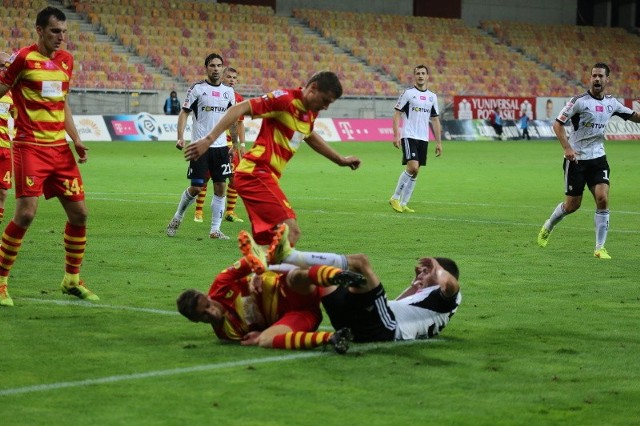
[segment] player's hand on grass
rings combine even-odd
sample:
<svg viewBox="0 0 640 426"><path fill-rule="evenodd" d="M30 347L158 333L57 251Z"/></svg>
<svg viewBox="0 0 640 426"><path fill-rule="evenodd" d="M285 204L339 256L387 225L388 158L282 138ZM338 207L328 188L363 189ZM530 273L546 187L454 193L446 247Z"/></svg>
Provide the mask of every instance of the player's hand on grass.
<svg viewBox="0 0 640 426"><path fill-rule="evenodd" d="M255 331L251 331L242 337L241 344L241 345L248 346L252 346L257 345L261 332Z"/></svg>

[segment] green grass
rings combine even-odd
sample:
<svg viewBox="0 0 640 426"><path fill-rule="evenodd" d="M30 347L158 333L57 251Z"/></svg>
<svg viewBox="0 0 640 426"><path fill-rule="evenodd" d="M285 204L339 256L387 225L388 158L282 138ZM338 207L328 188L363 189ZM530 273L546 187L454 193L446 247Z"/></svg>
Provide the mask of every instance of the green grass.
<svg viewBox="0 0 640 426"><path fill-rule="evenodd" d="M87 253L81 275L102 300L96 304L78 302L58 292L63 270L62 234L65 217L57 200L43 201L10 277L10 290L17 306L0 310L0 407L1 425L182 425L187 424L266 425L350 424L393 425L424 423L460 425L532 424L629 425L640 419L640 341L638 337L640 298L640 199L637 194L640 170L637 142L607 142L607 152L612 169L611 224L607 245L612 261L594 260L593 199L586 195L582 209L565 219L555 230L546 249L540 249L534 241L541 225L562 198L561 149L556 142L445 142L443 158L432 157L421 172L411 204L417 214L397 214L386 204L400 174L399 153L390 143L336 143L341 152L360 156L363 164L358 172L336 167L304 146L288 167L281 182L299 216L302 235L297 247L304 250L367 253L392 298L408 284L415 259L426 255L451 256L460 264L463 302L447 329L435 340L411 343L355 345L346 357L323 351L293 352L247 348L218 342L206 326L193 324L175 313L175 297L186 287L208 288L215 274L239 257L235 241L208 240L208 225L191 222L192 208L175 238L166 238L165 228L186 185L186 164L171 143L91 143L90 162L82 166L90 212ZM232 236L249 224L223 223L223 230ZM9 217L15 202L6 203Z"/></svg>

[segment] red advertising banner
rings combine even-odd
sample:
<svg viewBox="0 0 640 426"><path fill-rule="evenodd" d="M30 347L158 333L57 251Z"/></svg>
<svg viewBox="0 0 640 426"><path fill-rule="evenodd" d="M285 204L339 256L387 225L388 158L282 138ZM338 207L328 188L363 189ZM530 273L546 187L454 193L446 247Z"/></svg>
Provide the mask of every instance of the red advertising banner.
<svg viewBox="0 0 640 426"><path fill-rule="evenodd" d="M488 120L491 112L497 107L500 111L503 119L512 120L517 120L520 116L522 110L526 111L531 119L537 119L534 115L536 108L536 97L493 97L471 96L454 96L454 118L459 119L479 119Z"/></svg>

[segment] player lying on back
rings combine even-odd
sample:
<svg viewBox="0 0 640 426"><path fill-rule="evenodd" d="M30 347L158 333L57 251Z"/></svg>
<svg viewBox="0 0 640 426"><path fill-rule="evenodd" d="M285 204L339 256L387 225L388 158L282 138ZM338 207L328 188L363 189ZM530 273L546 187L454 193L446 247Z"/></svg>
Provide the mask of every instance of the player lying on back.
<svg viewBox="0 0 640 426"><path fill-rule="evenodd" d="M211 324L215 334L221 340L239 341L244 345L255 345L268 348L289 349L308 349L331 344L338 353L346 353L351 339L350 330L342 329L335 332L316 331L322 320L319 288L332 285L362 285L365 279L357 274L329 266L315 266L308 269L294 269L277 272L265 270L266 258L262 249L250 252L216 276L207 294L194 289L184 291L177 299L177 306L180 313L191 321ZM257 247L247 231L240 231L239 241L242 247Z"/></svg>

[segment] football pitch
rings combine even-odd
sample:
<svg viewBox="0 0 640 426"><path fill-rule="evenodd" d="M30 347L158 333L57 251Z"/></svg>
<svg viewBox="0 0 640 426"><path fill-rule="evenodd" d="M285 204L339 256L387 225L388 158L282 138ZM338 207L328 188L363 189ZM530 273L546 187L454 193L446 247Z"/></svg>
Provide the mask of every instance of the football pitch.
<svg viewBox="0 0 640 426"><path fill-rule="evenodd" d="M249 224L222 222L230 241L208 239L209 223L194 223L192 205L174 239L164 233L186 186L186 164L172 143L89 143L89 162L82 167L89 211L88 242L82 277L101 300L93 304L64 296L59 291L64 259L62 238L65 216L57 200L42 201L8 282L16 307L0 309L0 425L396 425L419 424L472 425L520 424L629 425L640 419L640 195L640 142L606 142L611 169L610 230L606 246L613 260L594 259L594 201L587 191L581 209L557 225L545 250L535 244L542 223L563 198L562 151L557 141L444 142L442 158L436 158L430 145L428 166L421 169L412 201L416 214L396 214L387 203L401 171L400 154L390 143L334 143L339 152L360 156L363 165L356 171L337 167L304 145L286 169L281 183L298 215L302 236L297 246L302 250L367 254L392 299L411 282L415 259L426 256L448 256L459 262L463 301L447 328L433 341L356 345L344 357L329 351L285 351L250 348L217 341L208 325L191 323L176 312L175 299L184 288L207 290L215 275L239 257L235 235ZM13 190L6 205L6 217L13 215ZM210 218L210 191L204 213ZM236 213L247 219L241 202ZM326 315L322 327L330 328Z"/></svg>

